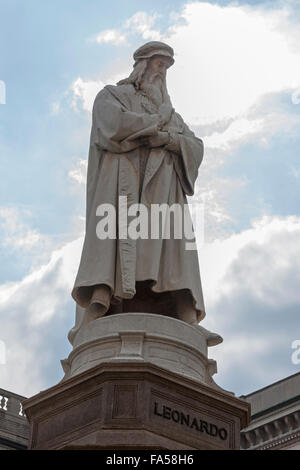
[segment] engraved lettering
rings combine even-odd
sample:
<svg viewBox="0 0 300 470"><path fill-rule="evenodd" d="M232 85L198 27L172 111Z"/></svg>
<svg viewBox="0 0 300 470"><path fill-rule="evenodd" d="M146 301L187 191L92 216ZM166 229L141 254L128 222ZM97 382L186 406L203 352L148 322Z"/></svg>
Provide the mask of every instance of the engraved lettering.
<svg viewBox="0 0 300 470"><path fill-rule="evenodd" d="M154 415L158 416L162 418L198 431L206 434L212 437L216 438L216 437L224 441L228 438L228 431L224 428L220 428L216 425L212 423L208 423L207 421L199 419L195 417L191 417L190 415L172 408L165 405L160 405L156 402L154 402Z"/></svg>
<svg viewBox="0 0 300 470"><path fill-rule="evenodd" d="M157 407L158 409L158 404L159 403L155 402L154 413L155 414L158 416L164 416L162 414L158 413Z"/></svg>
<svg viewBox="0 0 300 470"><path fill-rule="evenodd" d="M199 426L196 418L194 418L190 427L193 428L197 429L199 432Z"/></svg>
<svg viewBox="0 0 300 470"><path fill-rule="evenodd" d="M163 417L166 419L170 420L171 418L171 408L164 406L163 407Z"/></svg>

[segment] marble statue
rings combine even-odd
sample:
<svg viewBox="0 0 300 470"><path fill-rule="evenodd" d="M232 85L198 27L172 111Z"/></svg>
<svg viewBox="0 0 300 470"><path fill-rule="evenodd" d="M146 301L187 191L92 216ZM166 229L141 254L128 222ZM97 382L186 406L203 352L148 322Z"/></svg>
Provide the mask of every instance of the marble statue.
<svg viewBox="0 0 300 470"><path fill-rule="evenodd" d="M124 236L123 220L116 218L113 237L99 237L97 229L100 220L109 204L119 212L124 201L128 210L139 205L149 210L154 205L187 207L187 196L193 196L195 183L203 156L203 143L189 128L182 118L173 108L166 84L167 69L174 64L174 50L165 43L154 41L142 45L134 54L134 66L131 74L115 86L107 85L96 96L93 108L87 179L86 231L80 264L72 294L77 304L76 324L68 336L71 341L80 325L101 317L128 312L140 312L164 315L178 319L195 326L205 315L197 251L185 249L187 240L183 232L181 239L172 235L168 238L161 237L136 237ZM174 229L174 219L170 219Z"/></svg>

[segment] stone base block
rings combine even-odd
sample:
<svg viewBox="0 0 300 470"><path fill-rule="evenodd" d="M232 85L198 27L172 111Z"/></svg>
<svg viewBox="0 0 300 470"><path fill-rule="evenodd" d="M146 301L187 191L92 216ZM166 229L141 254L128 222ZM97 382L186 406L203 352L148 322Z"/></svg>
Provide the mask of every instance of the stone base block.
<svg viewBox="0 0 300 470"><path fill-rule="evenodd" d="M217 371L216 361L208 358L209 332L198 325L194 326L173 318L156 314L134 313L124 313L97 319L82 327L73 340L73 349L68 358L61 361L65 374L64 381L101 363L114 362L149 362L171 371L218 388L212 377Z"/></svg>
<svg viewBox="0 0 300 470"><path fill-rule="evenodd" d="M240 449L240 429L248 425L250 414L249 404L229 393L145 361L124 361L122 362L103 362L60 383L24 401L23 407L30 423L30 449L90 449L137 450L164 449L168 450L225 449Z"/></svg>

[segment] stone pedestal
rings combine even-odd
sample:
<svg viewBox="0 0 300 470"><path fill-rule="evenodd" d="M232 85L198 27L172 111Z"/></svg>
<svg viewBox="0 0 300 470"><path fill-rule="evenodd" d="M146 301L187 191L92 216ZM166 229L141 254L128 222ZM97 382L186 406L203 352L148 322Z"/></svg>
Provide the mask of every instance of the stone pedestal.
<svg viewBox="0 0 300 470"><path fill-rule="evenodd" d="M211 377L216 371L216 362L207 358L207 345L210 341L206 331L199 327L188 325L178 320L160 315L129 313L99 319L90 323L77 334L74 343L74 348L67 360L62 361L66 376L59 384L25 401L23 406L31 425L30 445L31 449L146 449L165 449L169 450L194 449L240 449L240 429L248 425L250 414L249 404L217 386Z"/></svg>

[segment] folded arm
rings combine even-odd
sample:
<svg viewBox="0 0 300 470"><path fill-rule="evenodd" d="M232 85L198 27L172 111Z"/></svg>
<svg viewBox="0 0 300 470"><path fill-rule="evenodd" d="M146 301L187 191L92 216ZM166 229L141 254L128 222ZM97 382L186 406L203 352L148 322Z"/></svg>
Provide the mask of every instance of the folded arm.
<svg viewBox="0 0 300 470"><path fill-rule="evenodd" d="M143 138L154 136L158 136L159 130L163 125L165 117L160 114L156 114L138 113L130 111L110 92L104 88L98 95L95 101L93 109L93 130L97 143L103 149L115 153L121 153L130 151L144 144Z"/></svg>
<svg viewBox="0 0 300 470"><path fill-rule="evenodd" d="M194 191L194 186L198 173L198 169L202 161L204 151L202 139L197 138L193 132L188 127L180 116L176 113L177 126L176 128L174 122L163 129L163 132L158 132L158 134L144 139L143 142L151 148L160 147L160 146L172 153L175 169L184 191L188 195L193 195Z"/></svg>

